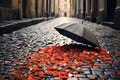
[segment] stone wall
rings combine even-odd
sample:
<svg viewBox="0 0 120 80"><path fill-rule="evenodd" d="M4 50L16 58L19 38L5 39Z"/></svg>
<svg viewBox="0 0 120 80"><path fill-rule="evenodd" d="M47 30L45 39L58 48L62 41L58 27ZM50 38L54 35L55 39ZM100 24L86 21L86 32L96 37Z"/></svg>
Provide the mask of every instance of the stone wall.
<svg viewBox="0 0 120 80"><path fill-rule="evenodd" d="M10 20L17 19L18 19L18 11L15 9L6 8L0 7L0 21Z"/></svg>
<svg viewBox="0 0 120 80"><path fill-rule="evenodd" d="M59 5L60 10L58 10L60 15L61 16L65 16L69 17L70 15L70 1L68 0L64 1L66 0L60 0L60 7Z"/></svg>
<svg viewBox="0 0 120 80"><path fill-rule="evenodd" d="M120 8L118 8L117 10L116 8L115 15L115 21L116 29L120 29Z"/></svg>
<svg viewBox="0 0 120 80"><path fill-rule="evenodd" d="M10 5L11 1L12 0L0 0L0 7L11 8L11 3Z"/></svg>
<svg viewBox="0 0 120 80"><path fill-rule="evenodd" d="M46 5L45 0L0 0L0 4L1 2L0 7L0 21L11 20L18 19L27 18L31 18L40 17L44 15L45 13L45 5ZM44 4L42 4L43 2Z"/></svg>

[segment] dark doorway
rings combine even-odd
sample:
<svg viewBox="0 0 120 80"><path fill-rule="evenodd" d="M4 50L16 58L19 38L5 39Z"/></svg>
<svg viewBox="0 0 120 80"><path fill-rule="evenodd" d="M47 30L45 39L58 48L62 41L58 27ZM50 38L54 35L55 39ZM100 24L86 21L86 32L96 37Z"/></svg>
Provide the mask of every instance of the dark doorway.
<svg viewBox="0 0 120 80"><path fill-rule="evenodd" d="M66 11L64 14L65 18L67 15Z"/></svg>
<svg viewBox="0 0 120 80"><path fill-rule="evenodd" d="M22 0L22 7L23 11L22 9L23 13L23 18L26 18L26 12L27 0Z"/></svg>
<svg viewBox="0 0 120 80"><path fill-rule="evenodd" d="M107 17L106 15L107 21L113 21L114 20L114 16L115 10L117 4L117 0L107 0L107 5L106 3L107 7L107 12L106 10L107 13Z"/></svg>

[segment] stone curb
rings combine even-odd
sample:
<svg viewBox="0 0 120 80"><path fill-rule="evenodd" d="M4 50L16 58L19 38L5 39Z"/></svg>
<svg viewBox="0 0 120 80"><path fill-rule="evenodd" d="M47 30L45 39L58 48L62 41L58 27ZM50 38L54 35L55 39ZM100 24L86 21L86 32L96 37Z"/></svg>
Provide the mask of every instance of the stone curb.
<svg viewBox="0 0 120 80"><path fill-rule="evenodd" d="M39 23L47 19L45 18L37 18L33 19L23 20L19 21L15 22L15 21L9 24L8 24L1 26L0 27L0 36L3 34L7 34L12 32L13 31L18 30L25 27ZM52 19L51 17L50 19Z"/></svg>

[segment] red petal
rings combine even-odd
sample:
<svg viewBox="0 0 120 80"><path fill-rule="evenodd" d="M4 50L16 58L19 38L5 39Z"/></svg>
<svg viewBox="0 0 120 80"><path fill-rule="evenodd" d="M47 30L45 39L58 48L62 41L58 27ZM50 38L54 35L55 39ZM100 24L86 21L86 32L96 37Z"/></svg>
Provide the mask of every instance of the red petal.
<svg viewBox="0 0 120 80"><path fill-rule="evenodd" d="M120 76L120 71L119 72L118 70L117 75Z"/></svg>
<svg viewBox="0 0 120 80"><path fill-rule="evenodd" d="M10 64L10 61L4 61L4 64Z"/></svg>
<svg viewBox="0 0 120 80"><path fill-rule="evenodd" d="M99 65L100 64L95 64L92 66L98 67Z"/></svg>
<svg viewBox="0 0 120 80"><path fill-rule="evenodd" d="M24 44L23 46L22 44L21 48L25 48Z"/></svg>
<svg viewBox="0 0 120 80"><path fill-rule="evenodd" d="M29 74L28 76L28 80L34 80L34 75L33 74Z"/></svg>
<svg viewBox="0 0 120 80"><path fill-rule="evenodd" d="M107 63L111 64L109 65L112 65L114 63L111 61Z"/></svg>
<svg viewBox="0 0 120 80"><path fill-rule="evenodd" d="M119 50L118 55L120 55L120 51Z"/></svg>

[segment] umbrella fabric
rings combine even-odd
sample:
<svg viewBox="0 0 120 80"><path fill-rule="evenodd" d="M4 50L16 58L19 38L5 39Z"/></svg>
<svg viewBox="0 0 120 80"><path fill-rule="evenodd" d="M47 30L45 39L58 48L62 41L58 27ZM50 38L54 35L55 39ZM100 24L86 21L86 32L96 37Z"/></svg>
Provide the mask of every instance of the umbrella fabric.
<svg viewBox="0 0 120 80"><path fill-rule="evenodd" d="M94 34L91 32L85 27L81 24L75 23L65 23L63 24L62 24L54 28L59 32L59 33L65 36L70 38L75 41L89 45L94 47L98 47L98 45L99 45L97 40Z"/></svg>

